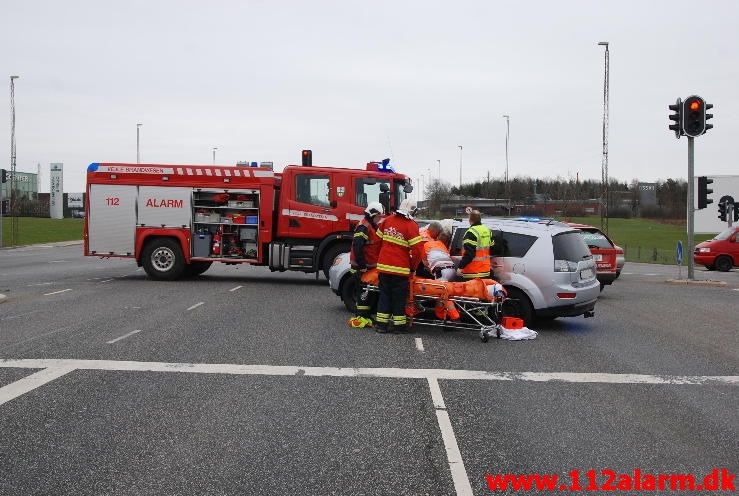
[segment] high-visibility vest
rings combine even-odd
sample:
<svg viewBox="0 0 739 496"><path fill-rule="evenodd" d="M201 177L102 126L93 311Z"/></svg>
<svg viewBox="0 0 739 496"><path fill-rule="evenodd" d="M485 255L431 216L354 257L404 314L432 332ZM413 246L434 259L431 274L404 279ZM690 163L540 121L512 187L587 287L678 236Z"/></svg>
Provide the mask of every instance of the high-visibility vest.
<svg viewBox="0 0 739 496"><path fill-rule="evenodd" d="M357 227L354 233L354 237L361 237L365 239L364 250L364 255L367 269L371 269L376 267L380 248L381 240L376 229L365 217ZM355 260L354 246L352 245L350 252L350 264L353 269L358 267Z"/></svg>
<svg viewBox="0 0 739 496"><path fill-rule="evenodd" d="M465 244L473 244L476 248L475 255L472 261L462 269L462 274L465 279L480 278L485 278L490 277L491 264L490 257L490 248L493 244L491 231L485 226L479 224L471 226L468 230L477 238L473 241L468 239L463 240Z"/></svg>
<svg viewBox="0 0 739 496"><path fill-rule="evenodd" d="M422 257L422 241L417 223L397 213L388 217L378 226L377 233L382 242L377 265L379 272L393 275L408 276L412 268L415 269Z"/></svg>
<svg viewBox="0 0 739 496"><path fill-rule="evenodd" d="M424 243L424 260L427 268L432 271L438 267L449 267L454 265L453 261L446 246L443 242L436 240L431 240Z"/></svg>

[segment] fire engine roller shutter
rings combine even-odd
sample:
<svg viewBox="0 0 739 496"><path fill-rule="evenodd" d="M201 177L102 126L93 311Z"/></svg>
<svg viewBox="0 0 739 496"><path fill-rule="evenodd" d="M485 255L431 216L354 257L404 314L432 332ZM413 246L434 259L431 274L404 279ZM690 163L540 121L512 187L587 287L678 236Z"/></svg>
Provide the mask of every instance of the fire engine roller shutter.
<svg viewBox="0 0 739 496"><path fill-rule="evenodd" d="M191 206L192 188L176 187L140 186L138 198L138 225L153 227L190 227L192 211Z"/></svg>
<svg viewBox="0 0 739 496"><path fill-rule="evenodd" d="M89 248L91 252L102 254L133 255L136 219L137 186L125 186L92 184L90 188L90 204L88 224L89 236Z"/></svg>

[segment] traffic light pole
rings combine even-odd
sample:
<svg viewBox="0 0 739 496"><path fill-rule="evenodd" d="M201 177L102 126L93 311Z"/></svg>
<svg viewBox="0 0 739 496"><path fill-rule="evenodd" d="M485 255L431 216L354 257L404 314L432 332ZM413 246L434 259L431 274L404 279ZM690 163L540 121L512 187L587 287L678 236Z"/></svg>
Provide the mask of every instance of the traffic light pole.
<svg viewBox="0 0 739 496"><path fill-rule="evenodd" d="M688 280L694 279L694 260L693 256L694 246L694 199L695 195L694 186L694 137L688 135L688 187L687 210L687 229L688 241L687 239L688 250L686 250L688 254Z"/></svg>
<svg viewBox="0 0 739 496"><path fill-rule="evenodd" d="M4 213L3 204L3 186L1 182L0 185L0 248L4 247L3 240L3 217Z"/></svg>

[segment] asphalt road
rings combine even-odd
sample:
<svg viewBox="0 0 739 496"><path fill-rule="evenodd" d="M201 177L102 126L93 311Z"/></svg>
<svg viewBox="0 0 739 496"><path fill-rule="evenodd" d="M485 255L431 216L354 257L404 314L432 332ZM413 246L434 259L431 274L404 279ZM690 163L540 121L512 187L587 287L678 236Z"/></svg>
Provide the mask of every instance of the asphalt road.
<svg viewBox="0 0 739 496"><path fill-rule="evenodd" d="M215 266L200 278L173 282L149 281L131 260L82 258L80 246L0 250L0 291L9 297L0 307L0 378L0 494L348 494L407 495L491 494L484 476L511 472L565 474L573 470L705 474L716 467L739 472L739 383L715 377L739 376L738 322L739 272L719 273L697 269L700 278L726 280L727 287L670 286L663 281L678 275L675 267L628 263L620 279L601 294L594 319L570 318L540 324L536 341L481 343L474 334L421 328L409 335L382 335L346 327L348 315L323 278L250 267ZM534 494L511 490L497 494Z"/></svg>

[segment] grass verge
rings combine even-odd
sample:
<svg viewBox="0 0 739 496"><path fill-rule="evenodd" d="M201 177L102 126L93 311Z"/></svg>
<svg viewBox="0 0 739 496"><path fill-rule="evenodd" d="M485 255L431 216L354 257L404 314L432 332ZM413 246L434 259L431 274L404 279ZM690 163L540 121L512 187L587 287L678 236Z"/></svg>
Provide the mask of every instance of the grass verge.
<svg viewBox="0 0 739 496"><path fill-rule="evenodd" d="M82 240L83 219L74 219L70 218L58 219L27 217L20 217L18 220L18 239L15 245L24 245L65 241L78 240ZM3 236L4 246L10 246L11 240L11 218L3 217Z"/></svg>

